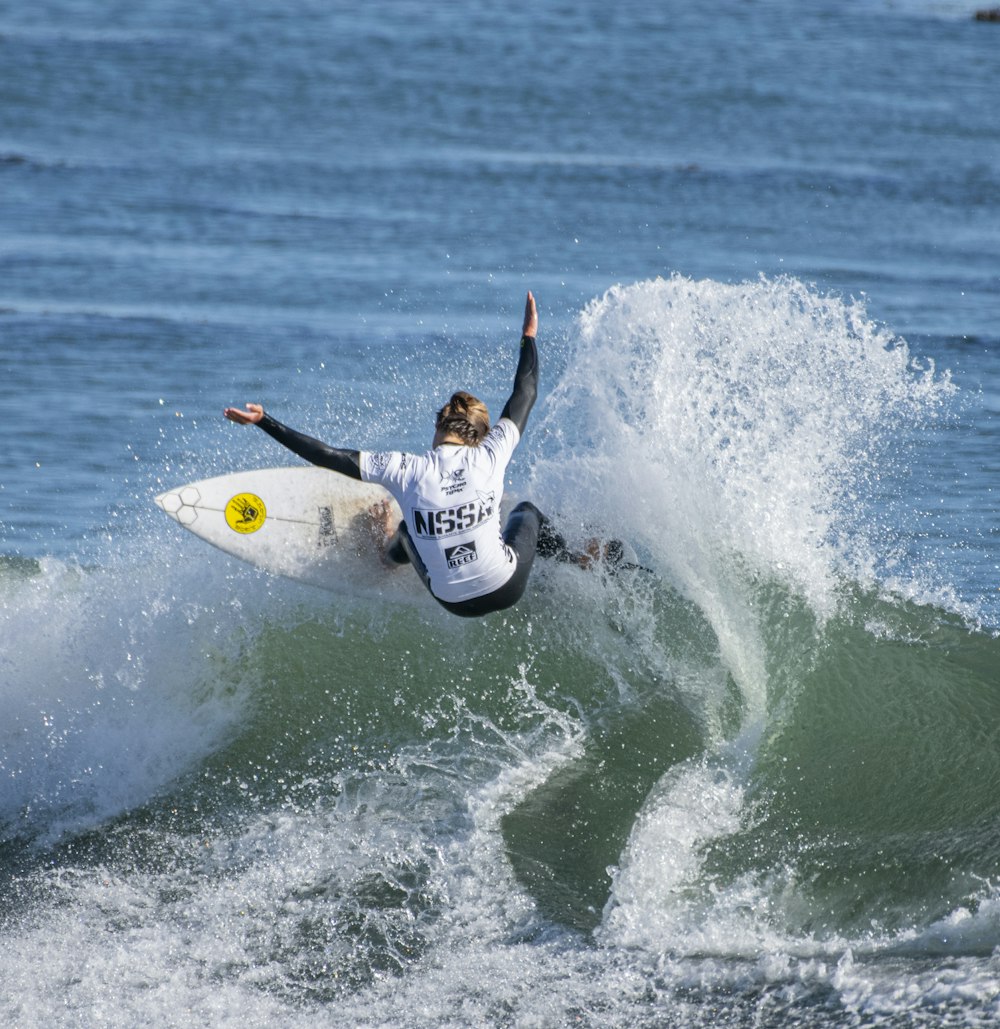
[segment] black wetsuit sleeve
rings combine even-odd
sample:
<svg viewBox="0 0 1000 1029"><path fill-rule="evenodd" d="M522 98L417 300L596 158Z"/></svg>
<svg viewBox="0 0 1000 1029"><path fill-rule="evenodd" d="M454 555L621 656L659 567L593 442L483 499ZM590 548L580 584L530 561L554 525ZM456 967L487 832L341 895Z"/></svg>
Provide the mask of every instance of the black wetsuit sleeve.
<svg viewBox="0 0 1000 1029"><path fill-rule="evenodd" d="M331 447L322 442L290 428L284 425L265 413L264 417L258 424L261 429L294 453L315 465L327 468L355 479L362 480L359 451Z"/></svg>
<svg viewBox="0 0 1000 1029"><path fill-rule="evenodd" d="M519 432L523 435L528 417L537 397L539 368L535 337L523 336L521 340L519 361L515 375L513 391L501 414L501 418L507 418L517 425Z"/></svg>

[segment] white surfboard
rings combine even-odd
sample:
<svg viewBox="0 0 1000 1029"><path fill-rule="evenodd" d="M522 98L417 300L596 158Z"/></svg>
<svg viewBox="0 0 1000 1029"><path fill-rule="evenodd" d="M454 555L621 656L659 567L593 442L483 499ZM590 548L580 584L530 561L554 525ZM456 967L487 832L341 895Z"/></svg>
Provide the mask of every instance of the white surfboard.
<svg viewBox="0 0 1000 1029"><path fill-rule="evenodd" d="M424 590L417 574L395 574L382 563L376 542L372 539L369 509L381 500L389 503L394 523L403 519L397 503L383 487L355 480L325 469L312 466L258 469L233 473L195 482L166 491L155 498L157 505L176 522L210 544L265 571L332 590L379 587L380 582L419 594ZM633 548L618 541L622 556L616 569L640 569ZM506 503L501 508L502 517L506 514Z"/></svg>
<svg viewBox="0 0 1000 1029"><path fill-rule="evenodd" d="M388 575L370 533L371 520L366 514L373 504L387 500L397 521L403 518L397 504L384 488L315 467L281 467L238 472L199 481L164 492L155 498L157 505L183 527L222 550L269 572L329 589L344 588L345 579ZM418 584L416 575L406 576Z"/></svg>

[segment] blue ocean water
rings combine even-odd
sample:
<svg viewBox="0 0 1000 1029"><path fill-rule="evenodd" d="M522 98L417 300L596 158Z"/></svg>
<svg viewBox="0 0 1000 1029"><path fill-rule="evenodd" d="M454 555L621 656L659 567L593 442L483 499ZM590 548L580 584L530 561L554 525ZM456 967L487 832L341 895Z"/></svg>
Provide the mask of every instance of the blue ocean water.
<svg viewBox="0 0 1000 1029"><path fill-rule="evenodd" d="M0 467L0 1011L8 1025L678 1026L991 1024L1000 1006L1000 761L1000 525L994 491L1000 469L1000 114L995 101L1000 32L963 0L721 0L717 4L377 3L40 0L29 8L0 7L0 381L7 436ZM151 501L164 488L238 468L295 462L268 438L223 421L222 406L259 399L280 418L338 445L425 447L433 410L459 385L501 405L509 390L525 290L539 300L543 387L510 484L580 532L606 526L629 539L653 573L616 581L544 565L515 611L471 624L357 582L332 595L237 566L167 521Z"/></svg>

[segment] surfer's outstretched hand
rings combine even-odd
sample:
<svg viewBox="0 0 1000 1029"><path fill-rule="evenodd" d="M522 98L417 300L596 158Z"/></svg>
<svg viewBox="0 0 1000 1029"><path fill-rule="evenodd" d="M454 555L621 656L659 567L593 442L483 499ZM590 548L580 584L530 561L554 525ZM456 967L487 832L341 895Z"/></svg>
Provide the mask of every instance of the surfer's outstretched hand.
<svg viewBox="0 0 1000 1029"><path fill-rule="evenodd" d="M239 424L247 425L260 423L264 415L264 411L261 405L252 403L248 403L245 410L229 407L224 409L224 416L228 419Z"/></svg>
<svg viewBox="0 0 1000 1029"><path fill-rule="evenodd" d="M537 311L534 296L528 290L525 308L522 335L534 338L537 334L538 322Z"/></svg>

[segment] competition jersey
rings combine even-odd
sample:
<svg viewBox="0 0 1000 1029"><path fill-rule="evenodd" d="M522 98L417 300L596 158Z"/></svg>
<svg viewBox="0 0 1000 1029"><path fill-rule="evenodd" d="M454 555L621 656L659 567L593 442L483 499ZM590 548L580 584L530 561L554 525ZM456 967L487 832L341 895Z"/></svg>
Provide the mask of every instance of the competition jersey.
<svg viewBox="0 0 1000 1029"><path fill-rule="evenodd" d="M360 452L359 458L362 480L382 484L395 498L402 509L410 537L427 569L433 595L446 602L458 602L490 593L504 585L515 571L516 557L501 537L500 506L506 469L521 435L515 423L507 418L501 418L477 447L445 443L422 455L399 452Z"/></svg>

